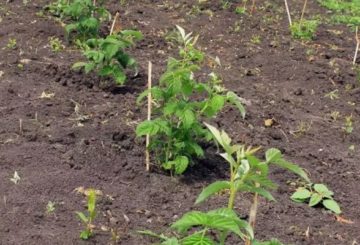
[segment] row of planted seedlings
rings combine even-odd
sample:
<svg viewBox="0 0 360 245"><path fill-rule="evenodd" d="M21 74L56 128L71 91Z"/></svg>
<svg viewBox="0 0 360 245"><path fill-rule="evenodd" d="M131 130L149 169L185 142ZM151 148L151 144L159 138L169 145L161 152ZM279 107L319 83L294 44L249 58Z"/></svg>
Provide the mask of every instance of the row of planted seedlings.
<svg viewBox="0 0 360 245"><path fill-rule="evenodd" d="M156 86L151 86L138 97L138 104L148 97L148 118L137 126L136 133L138 137L147 136L147 170L150 165L150 154L155 165L175 175L180 175L195 163L196 159L204 157L204 150L201 143L212 141L222 150L221 156L229 165L229 179L215 182L204 188L196 200L196 205L220 192L230 193L227 205L207 212L192 211L185 214L170 227L177 231L176 235L157 234L151 231L141 231L140 233L158 238L161 244L184 245L199 245L226 244L230 236L236 237L247 244L282 244L276 240L261 242L255 239L254 231L259 195L271 201L275 200L270 191L278 186L269 178L269 170L271 166L276 165L292 172L304 179L304 185L298 188L291 198L298 202L308 202L310 206L321 204L336 214L340 214L340 207L333 199L333 194L324 184L313 184L304 170L297 165L286 161L279 150L273 148L266 151L264 161L255 156L261 147L254 148L239 144L233 144L230 137L224 132L204 122L210 122L226 105L235 106L242 118L245 118L245 110L238 95L224 87L219 76L212 71L205 81L198 80L197 75L204 67L206 55L196 47L197 37L193 37L191 33L187 34L183 28L177 26L179 37L179 53L177 58L169 58L166 69ZM120 86L126 81L125 68L136 68L136 61L125 50L143 37L140 32L131 30L113 31L118 15L115 15L109 35L100 38L99 30L102 22L111 20L110 13L103 7L102 3L89 0L60 0L45 8L62 22L65 28L67 39L81 48L88 62L79 62L73 65L74 69L82 68L85 72L96 71L99 76L111 77ZM94 235L96 230L96 191L92 188L83 192L88 196L87 213L77 212L78 217L85 225L79 237L85 240ZM254 197L248 220L241 219L234 208L237 195L242 192L254 193Z"/></svg>

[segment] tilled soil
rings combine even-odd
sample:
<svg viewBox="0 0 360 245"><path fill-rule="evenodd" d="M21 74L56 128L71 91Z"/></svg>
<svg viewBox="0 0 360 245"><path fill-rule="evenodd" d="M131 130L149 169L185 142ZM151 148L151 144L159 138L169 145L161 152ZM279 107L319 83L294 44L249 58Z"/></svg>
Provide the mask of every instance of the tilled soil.
<svg viewBox="0 0 360 245"><path fill-rule="evenodd" d="M145 89L147 61L153 61L155 81L165 68L167 57L176 54L176 47L165 40L166 35L177 24L200 35L199 44L209 56L220 58L223 67L215 69L223 78L225 87L235 92L247 101L247 116L244 121L235 110L228 108L211 123L228 131L236 141L265 148L276 147L281 149L285 157L306 169L314 182L324 182L332 190L343 211L342 217L351 220L353 224L337 222L334 215L320 207L314 208L292 202L289 198L295 187L290 183L296 181L296 176L279 169L273 169L271 178L280 186L274 193L277 202L260 201L256 229L257 239L277 238L286 244L356 244L360 242L360 193L358 187L360 172L359 158L360 136L358 124L360 118L358 80L351 64L355 41L349 28L330 24L320 24L314 41L304 43L291 39L282 0L260 1L253 15L236 15L234 3L230 9L223 9L220 1L208 1L196 8L196 0L156 1L145 0L131 1L124 7L114 0L108 4L113 14L119 10L122 28L138 28L146 37L131 52L140 63L140 73L136 78L129 72L129 80L125 87L104 86L95 74L86 75L70 70L71 65L82 58L78 50L71 46L58 53L52 52L49 46L49 37L58 37L66 44L62 27L53 20L36 14L49 2L41 0L32 0L25 6L22 0L2 1L0 7L0 211L0 244L110 244L110 232L100 231L86 243L78 238L82 227L74 212L85 210L84 197L74 191L77 187L95 188L104 192L98 203L98 226L112 226L120 236L119 244L151 244L149 238L138 235L135 231L147 229L159 232L166 232L169 224L191 209L209 210L226 204L226 196L219 196L197 207L193 203L202 188L213 181L227 178L226 165L217 155L214 148L207 149L208 155L182 177L174 178L160 171L146 172L144 166L144 141L135 137L134 129L139 121L146 119L146 110L135 103L137 95ZM251 195L240 195L236 203L236 210L246 219L252 199ZM345 116L353 115L354 131L347 136L343 130ZM325 10L312 2L309 7L309 15L328 16ZM289 1L294 17L300 16L301 2ZM55 202L55 211L50 214L45 213L48 201ZM6 48L9 38L14 38L18 41L15 49ZM17 185L9 180L17 170L21 179ZM264 125L265 119L273 119L274 123L270 128ZM339 98L324 96L335 89ZM337 120L332 119L330 114L336 111L341 113ZM40 98L43 92L55 95L50 98ZM110 223L109 212L113 217Z"/></svg>

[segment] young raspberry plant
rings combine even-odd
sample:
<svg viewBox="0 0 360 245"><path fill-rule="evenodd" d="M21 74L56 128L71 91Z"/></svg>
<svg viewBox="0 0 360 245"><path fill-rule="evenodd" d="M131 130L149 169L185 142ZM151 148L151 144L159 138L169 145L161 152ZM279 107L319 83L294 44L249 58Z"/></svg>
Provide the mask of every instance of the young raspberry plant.
<svg viewBox="0 0 360 245"><path fill-rule="evenodd" d="M78 62L73 65L73 69L84 69L85 73L89 73L91 71L96 71L99 76L108 77L113 78L117 85L123 85L126 80L125 68L137 69L137 63L130 55L126 53L125 49L134 45L135 41L138 41L142 39L142 35L140 32L131 30L124 30L116 34L109 35L105 38L96 38L87 40L84 47L83 55L87 58L88 62Z"/></svg>
<svg viewBox="0 0 360 245"><path fill-rule="evenodd" d="M254 239L254 234L253 227L247 222L239 218L234 208L237 195L242 192L249 192L263 197L271 201L275 200L269 191L273 189L277 186L273 181L269 179L269 168L273 165L286 169L300 176L308 182L310 181L304 170L298 166L285 160L279 150L273 148L266 151L264 161L262 161L254 155L260 148L253 148L231 143L231 139L226 132L220 131L216 128L207 124L206 125L216 142L225 152L220 154L228 164L229 168L230 176L229 180L217 181L204 188L196 200L195 204L199 204L220 192L229 194L227 207L224 207L206 212L196 211L192 211L185 214L178 220L170 226L180 234L175 237L168 237L164 234L158 235L150 231L140 232L143 234L157 237L162 240L164 244L191 245L203 244L206 245L225 245L228 238L232 233L238 238L251 242L248 244L267 245L281 245L281 243L275 240L264 242L259 242Z"/></svg>
<svg viewBox="0 0 360 245"><path fill-rule="evenodd" d="M200 144L202 141L209 141L212 137L210 133L202 124L202 120L213 118L219 113L226 104L232 104L237 107L242 117L245 117L245 110L238 97L234 92L226 91L221 85L219 77L212 72L205 82L198 81L195 73L201 70L205 56L203 52L195 48L197 37L193 38L191 33L186 34L183 28L177 26L182 39L179 55L179 59L171 58L168 60L167 69L161 77L158 85L149 90L144 91L138 98L139 103L150 91L155 105L153 111L153 119L144 121L137 126L136 133L138 137L148 135L152 138L148 149L155 155L156 162L163 168L177 174L182 174L195 159L204 155L204 151Z"/></svg>

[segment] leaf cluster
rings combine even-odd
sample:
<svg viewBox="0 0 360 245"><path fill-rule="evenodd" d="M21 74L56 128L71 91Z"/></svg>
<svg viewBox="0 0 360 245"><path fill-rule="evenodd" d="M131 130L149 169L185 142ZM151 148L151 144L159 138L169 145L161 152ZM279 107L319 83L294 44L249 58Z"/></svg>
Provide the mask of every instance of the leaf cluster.
<svg viewBox="0 0 360 245"><path fill-rule="evenodd" d="M269 167L272 163L297 174L309 182L309 179L305 172L298 166L283 159L280 151L273 148L266 151L265 156L265 161L260 161L254 154L259 148L254 149L243 145L231 144L231 139L226 132L221 131L210 125L206 124L217 143L220 145L225 152L220 155L228 162L230 171L230 181L217 181L204 188L198 197L195 204L198 204L220 192L226 191L230 193L228 207L209 211L208 212L192 211L185 214L170 227L180 233L180 237L168 237L164 235L158 235L148 231L142 233L144 234L158 237L164 242L160 244L191 245L203 244L206 245L225 244L227 237L232 233L244 240L250 240L259 245L282 245L277 240L273 240L265 242L258 242L254 240L254 233L252 228L248 222L240 219L234 210L234 203L237 192L249 192L256 193L270 200L275 200L268 190L277 187L268 177ZM189 231L195 231L188 236Z"/></svg>
<svg viewBox="0 0 360 245"><path fill-rule="evenodd" d="M65 23L65 31L68 39L71 33L75 32L79 38L83 41L89 38L97 37L99 32L101 22L111 17L110 13L102 6L102 1L96 3L99 5L95 5L95 1L89 0L59 0L56 2L45 7L49 10L49 12L58 17Z"/></svg>
<svg viewBox="0 0 360 245"><path fill-rule="evenodd" d="M334 21L338 23L342 23L347 24L353 26L359 26L360 24L360 1L358 0L318 0L319 3L323 6L330 10L334 13L333 18Z"/></svg>
<svg viewBox="0 0 360 245"><path fill-rule="evenodd" d="M333 198L334 193L327 188L328 187L323 184L311 184L306 187L302 187L297 189L295 193L291 196L291 199L296 202L307 203L312 207L317 205L320 203L327 209L335 213L336 214L340 214L341 212L340 206L338 204Z"/></svg>
<svg viewBox="0 0 360 245"><path fill-rule="evenodd" d="M98 75L111 77L115 80L117 84L121 85L126 81L125 68L136 68L136 60L126 53L124 49L131 47L134 43L134 42L142 39L142 35L139 31L125 30L112 35L109 35L105 38L95 38L87 40L84 46L83 55L87 58L88 62L78 62L73 65L73 69L84 69L85 73L89 73L91 71L96 71Z"/></svg>
<svg viewBox="0 0 360 245"><path fill-rule="evenodd" d="M202 120L215 117L227 103L231 103L237 107L244 118L245 110L240 101L240 99L234 92L225 92L221 85L219 77L212 72L206 82L197 81L195 73L201 70L205 54L194 47L197 39L193 38L190 33L186 34L184 30L178 26L179 31L182 39L182 46L179 52L179 59L171 58L168 60L167 69L161 77L158 85L149 90L143 92L138 99L138 103L151 92L151 94L155 105L153 111L154 119L140 123L136 130L137 136L151 135L151 143L149 148L155 155L158 163L166 170L170 170L176 174L180 174L184 172L192 161L194 157L202 157L204 152L200 144L201 141L207 141L211 139L211 135L207 129L202 125Z"/></svg>
<svg viewBox="0 0 360 245"><path fill-rule="evenodd" d="M302 20L293 22L290 28L291 34L294 38L304 40L311 40L315 37L316 29L317 31L318 21L316 20Z"/></svg>

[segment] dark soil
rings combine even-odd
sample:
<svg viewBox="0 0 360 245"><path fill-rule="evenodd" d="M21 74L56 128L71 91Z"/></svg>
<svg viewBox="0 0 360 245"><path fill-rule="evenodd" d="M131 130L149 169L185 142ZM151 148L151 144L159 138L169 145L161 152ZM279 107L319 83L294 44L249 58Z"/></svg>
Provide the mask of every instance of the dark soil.
<svg viewBox="0 0 360 245"><path fill-rule="evenodd" d="M336 221L335 216L322 208L314 208L292 202L289 198L295 187L289 183L297 180L295 176L279 169L272 170L272 179L281 186L274 192L277 202L260 201L256 229L257 239L268 239L275 237L287 244L357 244L360 240L360 193L358 184L360 180L360 108L360 95L357 91L358 82L351 63L355 42L349 28L330 24L321 24L314 41L304 43L291 39L282 0L260 1L253 16L235 14L235 4L229 9L221 9L221 1L208 1L196 9L196 0L166 1L136 0L123 7L115 0L109 4L112 14L119 10L123 28L138 28L146 37L131 52L141 65L140 76L130 79L123 88L103 88L97 75L86 75L70 70L71 64L82 59L79 51L70 46L58 53L51 52L48 37L58 37L66 44L62 27L53 20L36 15L48 1L30 0L26 6L19 0L1 1L0 6L0 196L0 244L8 245L33 244L110 244L110 232L100 231L87 242L80 241L79 234L82 227L74 212L85 210L84 196L74 190L79 187L100 189L104 195L99 199L97 224L115 227L120 235L119 244L150 244L151 240L136 234L137 230L149 229L159 232L166 231L169 224L186 212L194 208L203 210L219 207L226 203L226 197L219 196L198 207L194 206L195 198L204 186L215 180L227 178L226 164L210 150L206 158L180 178L173 178L159 171L147 173L144 166L144 141L135 137L134 128L145 116L145 108L137 106L135 101L138 94L145 89L147 61L153 61L156 80L164 69L167 57L176 54L176 47L165 41L165 36L177 24L200 35L199 44L208 55L221 58L222 68L216 70L223 76L225 87L234 91L247 101L247 117L243 121L237 111L228 108L212 123L226 130L237 141L266 148L276 147L282 150L286 158L297 163L308 171L313 181L326 183L333 192L343 211L342 216L355 223L347 224ZM236 203L237 211L245 218L252 200L251 195L240 195ZM353 115L354 131L347 136L342 129L346 116ZM310 3L309 14L326 17L327 13L315 3ZM291 0L290 5L294 12L293 17L300 15L301 1ZM53 214L45 213L48 201L56 202ZM18 41L15 49L6 48L9 38L14 38ZM16 170L22 179L15 185L10 179ZM340 98L331 100L326 94L337 89ZM264 120L273 118L276 123L271 127L264 127ZM332 111L340 111L340 118L335 121L329 116ZM56 94L51 98L39 98L44 91ZM259 44L250 41L256 34L261 39ZM348 150L352 144L356 150ZM109 212L113 215L110 223Z"/></svg>

